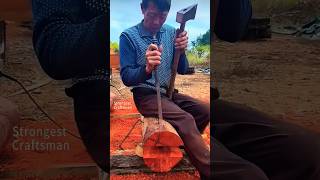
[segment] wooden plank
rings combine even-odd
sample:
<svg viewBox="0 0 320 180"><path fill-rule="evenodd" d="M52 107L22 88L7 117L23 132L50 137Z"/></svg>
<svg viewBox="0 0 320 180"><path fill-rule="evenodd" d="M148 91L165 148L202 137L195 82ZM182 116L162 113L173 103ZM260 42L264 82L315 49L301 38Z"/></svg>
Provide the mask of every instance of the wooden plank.
<svg viewBox="0 0 320 180"><path fill-rule="evenodd" d="M141 114L139 113L134 113L120 114L112 114L111 112L110 117L110 118L114 119L125 118L129 118L127 119L132 118L140 118L141 116Z"/></svg>
<svg viewBox="0 0 320 180"><path fill-rule="evenodd" d="M87 163L85 164L75 164L57 165L50 168L39 170L12 170L0 171L0 179L6 179L27 178L27 177L34 178L50 178L68 176L76 176L97 177L99 173L99 169L97 168L96 164L92 163ZM111 174L123 175L125 174L148 173L154 173L149 168L145 166L142 158L138 156L115 155L111 156L110 163L111 170ZM187 157L184 157L176 167L171 170L171 172L195 172L196 170L189 161Z"/></svg>
<svg viewBox="0 0 320 180"><path fill-rule="evenodd" d="M119 174L117 175L126 174L147 173L155 173L151 170L145 165L143 160L141 157L134 155L136 156L132 156L114 155L116 156L111 156L111 174ZM177 165L177 166L172 169L171 172L194 172L195 170L194 166L191 164L187 157L184 157Z"/></svg>

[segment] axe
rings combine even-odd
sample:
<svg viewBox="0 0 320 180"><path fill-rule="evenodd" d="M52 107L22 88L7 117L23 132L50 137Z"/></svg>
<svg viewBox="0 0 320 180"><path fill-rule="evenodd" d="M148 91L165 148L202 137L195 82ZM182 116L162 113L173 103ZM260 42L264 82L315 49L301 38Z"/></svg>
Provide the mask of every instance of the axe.
<svg viewBox="0 0 320 180"><path fill-rule="evenodd" d="M177 29L176 36L182 32L184 31L185 25L188 20L191 20L195 18L197 8L197 4L194 4L177 12L176 21L176 22L180 23L180 27L178 31ZM176 50L174 56L174 60L171 73L171 78L169 86L167 93L167 95L171 100L174 89L174 85L178 66L180 57L183 52L184 51Z"/></svg>

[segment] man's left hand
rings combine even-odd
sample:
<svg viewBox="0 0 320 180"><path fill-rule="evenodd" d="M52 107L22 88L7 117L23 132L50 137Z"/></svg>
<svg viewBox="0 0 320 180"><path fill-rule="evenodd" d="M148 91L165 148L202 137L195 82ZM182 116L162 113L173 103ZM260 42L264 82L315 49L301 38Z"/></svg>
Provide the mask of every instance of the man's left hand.
<svg viewBox="0 0 320 180"><path fill-rule="evenodd" d="M175 42L175 49L178 50L183 51L187 48L188 44L188 38L187 33L188 32L184 31L182 32L176 37Z"/></svg>

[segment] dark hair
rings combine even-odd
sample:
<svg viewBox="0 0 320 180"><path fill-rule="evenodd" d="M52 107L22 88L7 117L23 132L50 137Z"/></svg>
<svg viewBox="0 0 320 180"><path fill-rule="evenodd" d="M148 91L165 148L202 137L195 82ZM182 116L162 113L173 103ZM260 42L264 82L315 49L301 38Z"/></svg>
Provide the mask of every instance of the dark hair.
<svg viewBox="0 0 320 180"><path fill-rule="evenodd" d="M149 4L149 2L153 2L156 6L158 9L159 10L163 12L164 11L169 11L171 6L171 0L142 0L141 6L143 7L141 8L147 9Z"/></svg>

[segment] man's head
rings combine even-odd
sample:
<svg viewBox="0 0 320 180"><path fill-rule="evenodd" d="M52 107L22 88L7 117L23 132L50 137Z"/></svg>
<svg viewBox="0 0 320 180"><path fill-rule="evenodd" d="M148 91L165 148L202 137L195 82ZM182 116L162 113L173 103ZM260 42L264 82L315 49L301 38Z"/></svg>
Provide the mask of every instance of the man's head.
<svg viewBox="0 0 320 180"><path fill-rule="evenodd" d="M142 12L144 16L144 27L152 33L154 33L158 32L164 23L166 19L171 6L171 0L142 0L141 7Z"/></svg>

